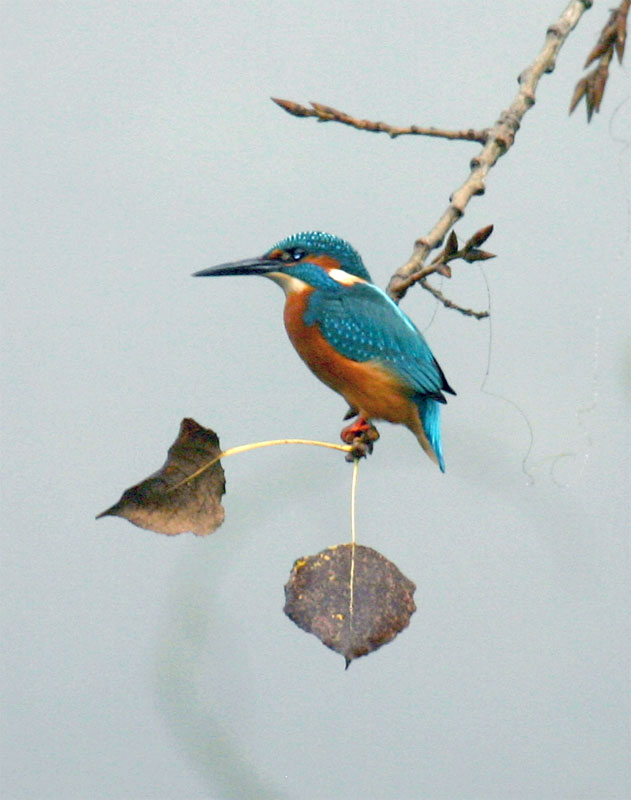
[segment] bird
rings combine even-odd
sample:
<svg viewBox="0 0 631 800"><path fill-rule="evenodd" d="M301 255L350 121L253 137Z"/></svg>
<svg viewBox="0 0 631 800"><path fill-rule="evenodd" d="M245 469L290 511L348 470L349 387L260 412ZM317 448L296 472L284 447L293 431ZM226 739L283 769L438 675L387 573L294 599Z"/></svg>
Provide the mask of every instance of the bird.
<svg viewBox="0 0 631 800"><path fill-rule="evenodd" d="M277 283L285 292L284 323L288 336L299 356L320 380L344 398L350 407L345 419L357 416L356 421L342 431L342 439L350 443L354 437L371 428L371 420L382 420L406 426L416 437L422 448L441 470L445 471L441 434L440 406L447 402L444 393L455 394L422 334L410 319L388 295L374 283L359 254L348 242L331 234L315 231L306 231L283 238L261 256L223 264L195 272L195 277L260 275Z"/></svg>

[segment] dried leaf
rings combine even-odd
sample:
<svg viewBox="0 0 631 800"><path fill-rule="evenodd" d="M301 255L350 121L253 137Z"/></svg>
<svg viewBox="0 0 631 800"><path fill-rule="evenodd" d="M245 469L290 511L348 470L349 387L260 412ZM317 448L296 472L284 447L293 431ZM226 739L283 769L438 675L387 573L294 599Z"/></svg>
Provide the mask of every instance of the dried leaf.
<svg viewBox="0 0 631 800"><path fill-rule="evenodd" d="M204 428L192 419L183 419L178 436L168 451L168 457L161 469L140 483L126 490L115 505L98 515L97 519L106 516L122 516L139 527L160 533L172 535L188 532L203 536L211 533L223 523L225 513L220 501L225 491L224 471L219 460L196 477L190 477L221 454L218 436L211 430Z"/></svg>
<svg viewBox="0 0 631 800"><path fill-rule="evenodd" d="M396 566L375 550L361 545L345 544L331 547L315 555L298 559L294 564L285 592L286 601L284 611L293 622L307 632L315 634L325 645L344 656L347 669L353 659L368 654L391 640L408 625L411 615L416 609L413 598L416 586L400 572ZM351 565L354 548L354 576L351 608Z"/></svg>

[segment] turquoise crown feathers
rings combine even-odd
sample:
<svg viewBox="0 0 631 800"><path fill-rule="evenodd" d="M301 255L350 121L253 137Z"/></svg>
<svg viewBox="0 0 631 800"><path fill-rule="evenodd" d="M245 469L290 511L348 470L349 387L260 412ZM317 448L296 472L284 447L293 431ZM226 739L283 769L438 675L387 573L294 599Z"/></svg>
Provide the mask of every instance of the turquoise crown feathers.
<svg viewBox="0 0 631 800"><path fill-rule="evenodd" d="M329 255L336 259L343 270L368 282L372 282L371 276L364 265L360 255L348 242L331 234L315 231L306 231L289 236L275 244L268 252L278 249L289 250L301 248L309 253Z"/></svg>

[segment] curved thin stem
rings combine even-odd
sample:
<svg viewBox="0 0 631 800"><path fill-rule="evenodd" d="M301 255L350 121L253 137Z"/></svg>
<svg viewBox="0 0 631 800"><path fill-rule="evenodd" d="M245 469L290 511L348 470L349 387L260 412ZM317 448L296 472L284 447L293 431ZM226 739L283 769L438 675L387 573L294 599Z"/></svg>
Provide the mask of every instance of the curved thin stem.
<svg viewBox="0 0 631 800"><path fill-rule="evenodd" d="M356 496L359 462L359 458L354 458L353 467L353 472L351 488L351 553L350 576L349 605L349 626L352 627L354 604L354 589L355 567L356 528Z"/></svg>
<svg viewBox="0 0 631 800"><path fill-rule="evenodd" d="M299 444L323 447L349 453L353 448L348 445L343 445L315 440L297 439L283 439L262 441L234 447L224 451L191 474L170 488L168 492L173 492L182 486L198 477L213 466L222 459L232 455L246 452L264 447L288 444Z"/></svg>
<svg viewBox="0 0 631 800"><path fill-rule="evenodd" d="M356 543L356 497L358 474L359 462L359 458L354 458L353 467L353 471L351 489L351 541L354 546Z"/></svg>

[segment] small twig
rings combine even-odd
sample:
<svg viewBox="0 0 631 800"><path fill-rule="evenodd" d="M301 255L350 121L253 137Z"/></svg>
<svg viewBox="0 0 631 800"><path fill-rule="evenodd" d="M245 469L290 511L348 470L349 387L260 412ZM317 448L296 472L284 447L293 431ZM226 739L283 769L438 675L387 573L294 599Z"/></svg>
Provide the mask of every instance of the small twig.
<svg viewBox="0 0 631 800"><path fill-rule="evenodd" d="M438 273L447 278L451 278L452 273L448 263L457 259L463 259L469 263L494 258L495 254L478 248L487 240L493 231L493 224L479 230L465 242L462 248L458 248L457 237L452 229L446 247L427 265L417 272L413 273L400 281L397 286L397 292L404 294L412 286L416 283L420 283L426 289L432 293L448 307L453 308L476 318L488 317L488 312L473 312L448 301L442 294L426 283L425 279L431 274Z"/></svg>
<svg viewBox="0 0 631 800"><path fill-rule="evenodd" d="M469 129L465 130L449 130L433 127L425 127L414 125L406 127L396 127L383 122L375 122L363 119L357 119L346 113L330 106L315 102L310 103L312 109L292 101L276 98L270 98L278 105L289 114L298 117L315 117L320 122L338 122L360 130L378 133L387 133L392 139L405 135L415 135L476 142L484 144L487 140L490 131Z"/></svg>
<svg viewBox="0 0 631 800"><path fill-rule="evenodd" d="M449 205L429 233L416 241L410 259L394 273L386 290L395 302L400 302L412 284L418 283L448 307L478 318L488 317L488 312L473 312L451 302L424 279L433 272L447 273L445 263L432 263L429 268L424 266L425 259L433 249L440 246L455 223L464 215L466 207L473 196L484 194L486 177L490 169L512 146L524 115L534 105L536 88L543 73L552 73L560 49L586 10L592 6L592 0L572 0L557 21L548 28L543 47L532 63L518 77L519 89L511 105L501 113L494 126L480 131L446 131L431 127L411 126L407 128L397 128L383 123L356 119L345 113L319 103L311 103L312 109L290 101L271 98L287 112L297 117L314 117L323 122L334 121L362 130L387 133L392 137L407 134L438 136L444 138L477 141L483 145L482 150L470 163L470 174L463 184L451 195ZM619 32L615 45L621 59L624 42ZM621 8L627 9L631 0L622 0ZM490 254L482 254L480 258L490 257Z"/></svg>
<svg viewBox="0 0 631 800"><path fill-rule="evenodd" d="M615 51L621 64L625 49L627 18L631 4L631 0L622 0L619 7L611 10L610 16L602 31L596 44L585 61L584 69L598 59L598 65L589 73L578 81L571 100L569 111L570 115L584 96L586 104L587 118L589 123L594 112L599 112L609 74L609 66Z"/></svg>
<svg viewBox="0 0 631 800"><path fill-rule="evenodd" d="M447 298L441 292L423 279L419 281L422 287L428 291L447 308L455 310L467 316L473 317L477 319L483 319L489 317L490 315L489 311L477 311L460 306Z"/></svg>
<svg viewBox="0 0 631 800"><path fill-rule="evenodd" d="M554 70L557 54L587 8L591 7L591 0L571 0L559 19L548 28L543 47L532 63L519 76L519 90L510 106L502 112L489 134L486 143L480 152L471 162L471 169L468 179L450 196L450 204L428 235L416 241L411 258L395 272L388 285L387 292L396 302L400 302L407 290L405 283L410 275L420 272L429 253L440 245L451 228L464 215L466 206L473 196L484 194L486 175L495 164L512 146L523 116L535 104L535 92L539 81L544 73L550 73ZM437 297L436 290L427 283L418 282Z"/></svg>
<svg viewBox="0 0 631 800"><path fill-rule="evenodd" d="M489 312L473 312L450 301L424 279L434 271L449 275L446 262L433 262L428 268L423 265L430 252L441 244L455 223L464 215L466 206L473 196L484 194L486 177L499 158L507 152L513 144L523 116L535 104L535 92L541 76L554 70L557 55L565 41L584 13L592 4L592 0L572 0L556 22L548 28L543 47L532 63L519 76L519 90L511 105L501 113L494 126L483 130L446 131L432 127L411 126L407 128L398 128L384 123L356 119L346 113L319 103L311 103L311 108L286 100L271 98L287 112L297 117L314 117L323 122L335 121L362 130L387 133L393 138L402 135L423 135L462 140L476 141L483 145L482 150L470 163L471 169L468 178L451 196L449 206L427 235L417 240L410 259L394 273L387 287L388 293L397 304L414 283L418 283L448 307L478 318L486 317ZM618 38L616 46L620 59L625 40ZM628 7L631 0L622 0L621 8ZM490 257L485 253L481 258Z"/></svg>

